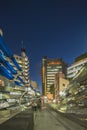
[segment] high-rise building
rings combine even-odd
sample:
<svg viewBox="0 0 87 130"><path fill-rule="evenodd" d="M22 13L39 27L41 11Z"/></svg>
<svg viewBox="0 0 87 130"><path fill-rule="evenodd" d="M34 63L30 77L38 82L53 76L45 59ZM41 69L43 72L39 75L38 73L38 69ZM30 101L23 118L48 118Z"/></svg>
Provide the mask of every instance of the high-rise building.
<svg viewBox="0 0 87 130"><path fill-rule="evenodd" d="M43 95L47 95L50 91L50 87L53 83L54 85L55 78L55 74L59 72L63 72L66 76L66 69L67 71L66 67L67 69L67 64L65 63L64 62L62 59L49 59L45 56L44 58L43 56L42 63L42 91Z"/></svg>
<svg viewBox="0 0 87 130"><path fill-rule="evenodd" d="M0 31L0 92L1 90L0 95L0 99L4 100L3 99L11 98L11 95L13 91L14 91L15 95L16 94L19 92L16 93L14 90L16 87L19 89L23 87L24 85L22 81L24 81L20 78L19 74L20 75L21 72L22 74L22 70L14 56L14 54L8 46L4 40L2 36L3 36L3 34L1 30ZM22 87L19 87L20 86Z"/></svg>
<svg viewBox="0 0 87 130"><path fill-rule="evenodd" d="M29 60L26 54L26 52L24 48L22 48L21 51L21 55L20 56L18 55L14 55L14 56L17 61L19 65L22 69L22 73L20 73L20 77L23 79L26 84L25 88L26 87L29 87L30 86L30 82L29 71Z"/></svg>
<svg viewBox="0 0 87 130"><path fill-rule="evenodd" d="M70 79L74 79L72 78L76 76L75 75L79 72L77 71L81 71L80 70L83 66L83 65L87 63L87 53L85 53L75 58L75 62L70 66L67 68L67 78Z"/></svg>

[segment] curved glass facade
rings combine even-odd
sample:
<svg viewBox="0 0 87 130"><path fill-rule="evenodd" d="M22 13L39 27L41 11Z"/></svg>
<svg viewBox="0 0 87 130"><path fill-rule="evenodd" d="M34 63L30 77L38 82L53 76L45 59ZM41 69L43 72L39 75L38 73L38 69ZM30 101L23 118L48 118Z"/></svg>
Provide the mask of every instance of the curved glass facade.
<svg viewBox="0 0 87 130"><path fill-rule="evenodd" d="M0 75L1 75L10 80L13 80L14 83L19 86L24 86L22 85L23 81L19 76L18 78L19 72L23 71L22 70L15 58L13 53L7 45L4 40L2 36L0 36ZM17 82L16 80L17 78Z"/></svg>

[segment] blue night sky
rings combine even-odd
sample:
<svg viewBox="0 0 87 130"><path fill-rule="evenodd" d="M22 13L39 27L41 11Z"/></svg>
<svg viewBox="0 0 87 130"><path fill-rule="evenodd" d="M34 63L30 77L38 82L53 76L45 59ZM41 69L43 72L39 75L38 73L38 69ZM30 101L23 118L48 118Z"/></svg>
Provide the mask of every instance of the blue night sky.
<svg viewBox="0 0 87 130"><path fill-rule="evenodd" d="M71 64L74 62L74 58L78 56L83 53L87 52L87 5L86 0L48 0L19 0L21 1L16 0L12 1L13 0L1 0L0 3L0 28L2 28L4 35L4 39L13 52L17 54L20 54L21 46L21 41L23 41L28 56L30 60L30 78L38 82L38 83L41 88L41 79L40 75L41 67L41 60L44 55L47 55L49 59L50 58L63 58L63 60L67 63Z"/></svg>

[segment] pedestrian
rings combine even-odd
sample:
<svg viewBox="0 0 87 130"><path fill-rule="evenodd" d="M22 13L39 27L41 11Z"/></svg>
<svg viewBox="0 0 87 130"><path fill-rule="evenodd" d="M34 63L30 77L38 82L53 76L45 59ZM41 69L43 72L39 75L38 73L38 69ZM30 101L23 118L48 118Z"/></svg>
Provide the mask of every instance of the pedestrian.
<svg viewBox="0 0 87 130"><path fill-rule="evenodd" d="M37 105L38 109L41 109L41 99L39 99Z"/></svg>

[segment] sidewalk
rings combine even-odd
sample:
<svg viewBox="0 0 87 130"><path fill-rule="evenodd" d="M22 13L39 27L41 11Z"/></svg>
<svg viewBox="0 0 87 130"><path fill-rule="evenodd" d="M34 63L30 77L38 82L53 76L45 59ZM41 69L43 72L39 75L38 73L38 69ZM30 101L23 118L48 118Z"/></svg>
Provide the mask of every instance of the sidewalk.
<svg viewBox="0 0 87 130"><path fill-rule="evenodd" d="M13 117L22 111L20 110L22 109L18 108L14 110L7 109L9 110L0 110L0 124L4 123L4 122Z"/></svg>
<svg viewBox="0 0 87 130"><path fill-rule="evenodd" d="M51 113L48 113L44 108L43 110L35 112L34 115L35 115L34 118L34 130L58 130L58 126L54 124L58 123L57 124L59 123L57 122L55 122L55 121L50 114Z"/></svg>
<svg viewBox="0 0 87 130"><path fill-rule="evenodd" d="M5 122L4 121L1 125L0 123L0 130L33 130L33 123L34 125L33 120L33 111L30 109L23 111L20 113L11 118Z"/></svg>
<svg viewBox="0 0 87 130"><path fill-rule="evenodd" d="M12 108L5 110L0 110L0 124L1 124L13 117L18 114L27 109L30 109L31 107L31 106L26 108L20 107L22 106L18 106L14 108L14 106L12 110Z"/></svg>

